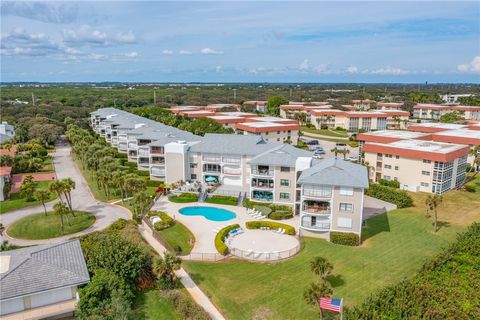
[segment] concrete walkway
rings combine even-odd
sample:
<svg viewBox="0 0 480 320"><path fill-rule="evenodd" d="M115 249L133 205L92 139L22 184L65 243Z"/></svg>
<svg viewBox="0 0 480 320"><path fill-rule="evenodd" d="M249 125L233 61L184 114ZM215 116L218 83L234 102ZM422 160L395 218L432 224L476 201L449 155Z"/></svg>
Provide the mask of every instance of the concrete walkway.
<svg viewBox="0 0 480 320"><path fill-rule="evenodd" d="M217 309L205 294L195 283L186 271L182 268L175 272L177 276L180 280L183 285L197 304L204 308L204 309L210 316L214 320L221 320L225 319L218 309ZM151 231L143 224L138 228L143 238L162 256L167 251L152 235Z"/></svg>
<svg viewBox="0 0 480 320"><path fill-rule="evenodd" d="M15 239L8 236L8 226L21 218L43 212L43 206L37 206L16 210L0 215L0 223L7 227L7 231L4 235L3 238L13 244L22 246L57 243L61 241L86 234L103 229L107 227L119 218L130 219L130 213L126 208L116 205L109 204L98 201L92 195L88 185L72 157L71 152L71 147L65 140L61 140L56 146L56 150L53 156L53 163L57 178L62 179L70 177L76 183L76 187L72 192L72 203L75 210L88 211L95 215L97 221L89 228L77 233L51 239L39 240L27 240ZM46 204L47 210L52 210L53 205L57 200Z"/></svg>

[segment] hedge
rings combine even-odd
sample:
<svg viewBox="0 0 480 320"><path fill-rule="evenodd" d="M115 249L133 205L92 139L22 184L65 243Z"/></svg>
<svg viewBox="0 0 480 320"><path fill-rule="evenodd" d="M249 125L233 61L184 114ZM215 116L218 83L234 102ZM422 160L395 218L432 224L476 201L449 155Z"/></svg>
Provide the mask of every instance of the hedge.
<svg viewBox="0 0 480 320"><path fill-rule="evenodd" d="M264 221L247 221L246 224L247 229L259 229L263 227L267 227L271 229L276 229L281 228L285 229L285 233L289 235L295 235L296 233L295 228L289 225L281 223L276 222Z"/></svg>
<svg viewBox="0 0 480 320"><path fill-rule="evenodd" d="M358 246L360 243L359 235L354 233L350 233L336 232L332 231L331 233L330 231L330 241L335 244L337 244L349 246Z"/></svg>
<svg viewBox="0 0 480 320"><path fill-rule="evenodd" d="M118 152L115 156L115 158L122 159L128 159L128 155L126 153L122 153Z"/></svg>
<svg viewBox="0 0 480 320"><path fill-rule="evenodd" d="M229 226L228 226L220 230L217 234L214 241L215 246L218 252L223 255L228 255L229 251L228 247L225 245L224 241L230 231L241 227L240 226L239 224L234 224Z"/></svg>
<svg viewBox="0 0 480 320"><path fill-rule="evenodd" d="M406 191L400 190L393 188L376 184L371 184L369 188L365 192L366 195L382 200L396 204L398 208L404 208L413 206L413 200L410 196Z"/></svg>
<svg viewBox="0 0 480 320"><path fill-rule="evenodd" d="M390 187L395 188L400 188L400 183L399 181L391 180L381 179L377 182L381 185Z"/></svg>
<svg viewBox="0 0 480 320"><path fill-rule="evenodd" d="M277 220L289 219L293 217L293 210L291 207L284 205L277 205L273 204L269 206L272 211L268 216L270 219Z"/></svg>
<svg viewBox="0 0 480 320"><path fill-rule="evenodd" d="M150 218L153 216L157 216L162 220L157 222L154 225L155 230L159 231L165 229L166 229L174 225L175 222L172 217L171 217L167 214L165 212L159 211L150 211L147 213L147 217Z"/></svg>
<svg viewBox="0 0 480 320"><path fill-rule="evenodd" d="M146 186L149 187L160 187L160 186L162 183L162 181L158 181L154 180L146 179Z"/></svg>
<svg viewBox="0 0 480 320"><path fill-rule="evenodd" d="M480 223L474 223L463 233L458 235L456 241L422 266L413 277L382 289L370 295L362 304L350 309L346 309L345 319L424 319L428 320L441 319L479 319L480 311L480 295L478 294L480 286Z"/></svg>
<svg viewBox="0 0 480 320"><path fill-rule="evenodd" d="M132 172L138 175L138 176L145 177L149 177L150 175L149 171L147 170L135 170Z"/></svg>
<svg viewBox="0 0 480 320"><path fill-rule="evenodd" d="M170 202L179 203L198 202L198 195L194 193L183 193L177 196L173 196L169 197Z"/></svg>
<svg viewBox="0 0 480 320"><path fill-rule="evenodd" d="M128 161L124 163L124 166L126 166L133 169L136 169L138 165L136 162L128 162Z"/></svg>
<svg viewBox="0 0 480 320"><path fill-rule="evenodd" d="M272 211L272 209L270 207L262 205L255 205L254 208L259 211L265 216L269 216L269 215Z"/></svg>
<svg viewBox="0 0 480 320"><path fill-rule="evenodd" d="M210 203L227 205L231 205L235 206L238 204L238 200L237 197L229 196L213 195L213 196L205 200L206 203Z"/></svg>

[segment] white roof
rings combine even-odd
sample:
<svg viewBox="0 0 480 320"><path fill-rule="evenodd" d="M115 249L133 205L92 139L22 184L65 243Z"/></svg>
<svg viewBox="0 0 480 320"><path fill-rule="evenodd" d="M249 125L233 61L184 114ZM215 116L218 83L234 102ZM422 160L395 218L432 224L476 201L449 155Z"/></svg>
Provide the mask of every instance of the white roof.
<svg viewBox="0 0 480 320"><path fill-rule="evenodd" d="M251 116L256 115L252 113L240 112L220 112L222 113L218 113L222 115L233 116L240 117Z"/></svg>
<svg viewBox="0 0 480 320"><path fill-rule="evenodd" d="M391 130L381 130L379 131L373 131L361 134L363 135L372 136L377 136L393 138L409 139L413 139L429 135L428 133L417 132L413 131Z"/></svg>
<svg viewBox="0 0 480 320"><path fill-rule="evenodd" d="M199 110L196 110L192 111L187 111L184 113L191 114L215 114L215 113L211 111Z"/></svg>
<svg viewBox="0 0 480 320"><path fill-rule="evenodd" d="M268 116L264 117L254 117L250 118L250 119L258 121L267 122L288 122L292 121L290 119L286 119L277 117L273 117Z"/></svg>
<svg viewBox="0 0 480 320"><path fill-rule="evenodd" d="M260 128L265 127L279 127L286 126L288 125L278 123L268 122L246 122L242 124L250 127Z"/></svg>
<svg viewBox="0 0 480 320"><path fill-rule="evenodd" d="M435 133L435 135L440 135L449 136L460 137L469 138L480 139L480 131L476 130L463 129L459 129L457 130L451 130L443 131Z"/></svg>
<svg viewBox="0 0 480 320"><path fill-rule="evenodd" d="M446 154L460 149L465 148L465 145L454 144L429 141L417 140L402 140L387 144L387 146L425 152L432 152Z"/></svg>
<svg viewBox="0 0 480 320"><path fill-rule="evenodd" d="M213 116L208 116L208 118L216 120L230 120L241 119L245 119L242 117L235 116L221 115L217 115Z"/></svg>
<svg viewBox="0 0 480 320"><path fill-rule="evenodd" d="M412 126L420 126L432 128L437 128L454 130L455 129L461 129L467 126L465 126L465 125L449 123L436 123L431 122L427 123L415 124Z"/></svg>

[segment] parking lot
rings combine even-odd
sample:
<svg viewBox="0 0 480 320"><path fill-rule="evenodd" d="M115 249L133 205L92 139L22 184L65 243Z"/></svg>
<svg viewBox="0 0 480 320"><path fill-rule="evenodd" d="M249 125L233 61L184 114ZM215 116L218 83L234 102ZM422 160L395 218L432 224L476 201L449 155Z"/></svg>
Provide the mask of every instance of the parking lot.
<svg viewBox="0 0 480 320"><path fill-rule="evenodd" d="M334 157L334 153L331 150L336 147L336 143L334 142L327 141L305 137L302 137L301 140L305 142L307 142L313 140L318 140L319 144L317 145L309 145L309 150L314 151L317 147L321 147L324 149L325 153L324 158L330 158ZM351 157L355 157L358 158L359 154L359 148L353 148L347 145L346 147L341 147L347 149L351 152L347 155L347 158ZM338 156L343 157L343 154Z"/></svg>

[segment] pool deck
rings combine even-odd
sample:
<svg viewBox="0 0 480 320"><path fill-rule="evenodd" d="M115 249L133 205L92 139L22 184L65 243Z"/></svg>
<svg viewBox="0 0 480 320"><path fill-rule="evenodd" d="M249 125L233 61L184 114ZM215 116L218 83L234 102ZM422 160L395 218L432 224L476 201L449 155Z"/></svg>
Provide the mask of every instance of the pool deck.
<svg viewBox="0 0 480 320"><path fill-rule="evenodd" d="M195 202L191 203L175 203L171 202L165 197L160 197L152 208L152 210L164 211L191 230L194 235L196 240L192 253L218 253L214 245L214 239L216 235L212 230L225 225L238 224L247 232L253 232L253 230L247 230L244 224L248 221L255 221L246 212L246 208L234 206ZM236 218L226 221L212 221L207 219L202 216L184 216L178 212L179 209L190 206L201 207L211 207L220 208L234 212L237 216ZM299 222L298 216L288 220L276 221L293 226L298 230ZM275 221L268 219L264 219L261 221ZM288 243L288 247L292 246ZM290 236L282 235L288 237Z"/></svg>

